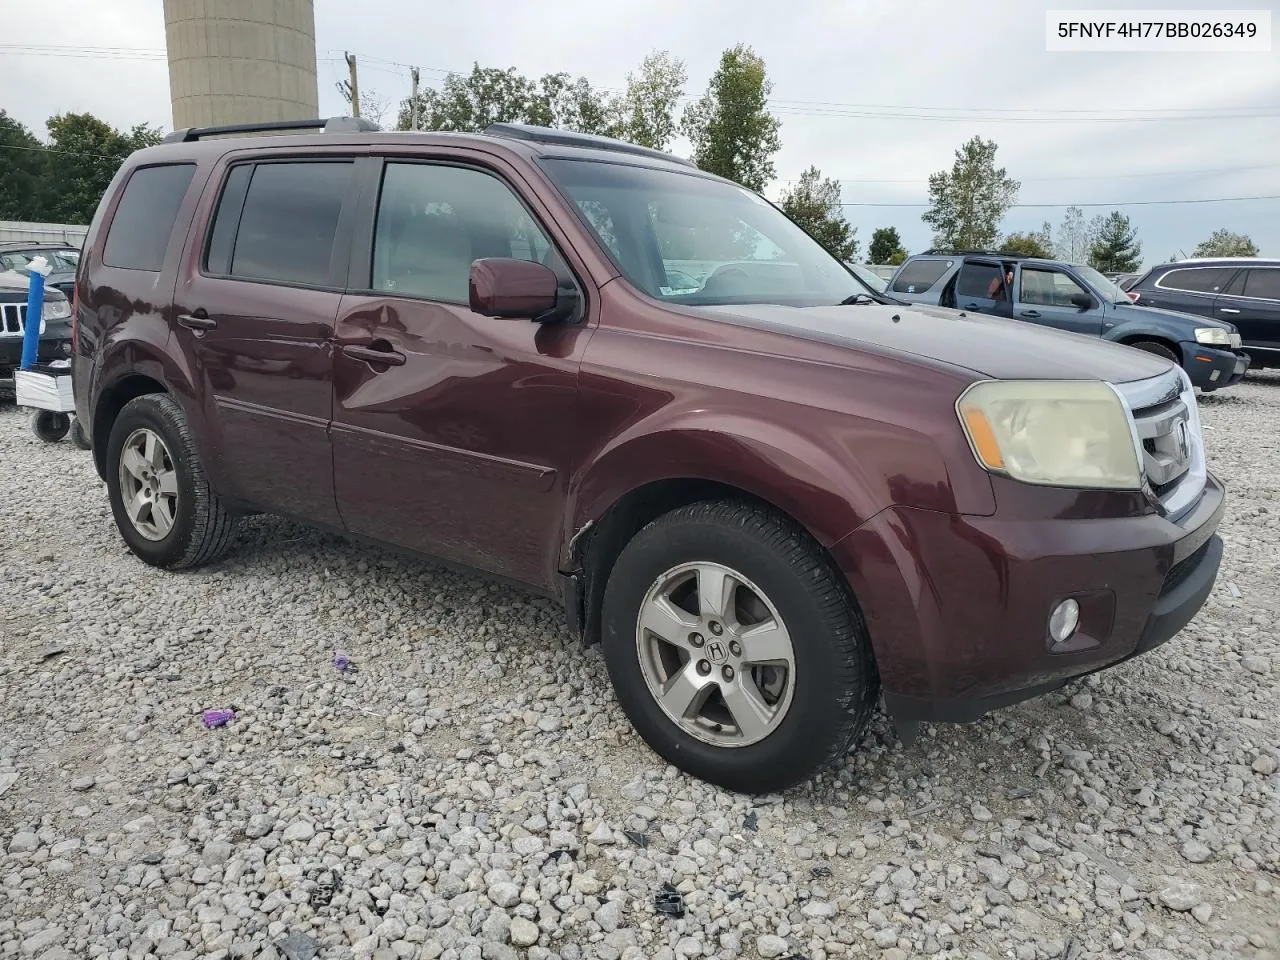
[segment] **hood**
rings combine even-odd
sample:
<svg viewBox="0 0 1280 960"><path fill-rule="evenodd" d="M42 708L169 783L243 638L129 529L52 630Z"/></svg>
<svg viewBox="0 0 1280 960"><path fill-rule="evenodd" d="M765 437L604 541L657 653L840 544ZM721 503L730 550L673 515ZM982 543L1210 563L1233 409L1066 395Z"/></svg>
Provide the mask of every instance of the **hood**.
<svg viewBox="0 0 1280 960"><path fill-rule="evenodd" d="M1114 313L1116 321L1133 321L1139 323L1155 314L1167 319L1186 324L1190 327L1208 327L1225 329L1233 333L1237 329L1233 324L1209 317L1152 306L1145 306L1140 303L1118 303L1114 305ZM1193 335L1189 331L1186 339L1193 339Z"/></svg>
<svg viewBox="0 0 1280 960"><path fill-rule="evenodd" d="M0 271L0 293L6 294L6 301L12 301L14 295L20 295L25 300L29 287L29 277L25 272L11 271ZM66 296L53 285L55 275L51 275L46 281L45 299L62 299Z"/></svg>
<svg viewBox="0 0 1280 960"><path fill-rule="evenodd" d="M991 379L1090 379L1121 383L1159 376L1173 366L1168 361L1142 351L1090 337L1058 331L1029 323L938 307L867 304L860 305L803 307L757 304L697 308L699 312L712 318L804 338L884 353L904 354L958 367Z"/></svg>

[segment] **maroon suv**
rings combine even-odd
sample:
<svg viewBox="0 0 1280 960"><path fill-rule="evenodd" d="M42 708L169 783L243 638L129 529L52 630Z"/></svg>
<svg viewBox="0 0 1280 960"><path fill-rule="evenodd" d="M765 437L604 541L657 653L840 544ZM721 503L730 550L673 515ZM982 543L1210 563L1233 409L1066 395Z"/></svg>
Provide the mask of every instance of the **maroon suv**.
<svg viewBox="0 0 1280 960"><path fill-rule="evenodd" d="M1220 565L1223 486L1207 471L1194 391L1177 366L1129 348L1016 322L898 303L872 292L764 198L668 155L601 138L503 124L480 135L374 133L358 123L331 121L317 134L215 137L247 128L179 131L124 163L93 218L78 278L74 359L75 396L123 538L142 561L171 570L213 562L228 548L237 514L264 510L506 578L562 601L575 631L602 643L618 699L641 735L664 758L699 777L746 792L795 784L850 747L879 694L904 731L922 720L968 720L1156 647L1181 629L1205 601Z"/></svg>

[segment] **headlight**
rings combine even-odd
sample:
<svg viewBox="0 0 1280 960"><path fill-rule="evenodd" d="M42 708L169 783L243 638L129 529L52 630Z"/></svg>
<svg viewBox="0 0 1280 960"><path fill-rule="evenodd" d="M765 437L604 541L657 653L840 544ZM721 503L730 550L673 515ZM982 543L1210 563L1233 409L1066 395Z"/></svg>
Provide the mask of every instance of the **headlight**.
<svg viewBox="0 0 1280 960"><path fill-rule="evenodd" d="M71 312L69 301L64 297L56 300L52 300L46 299L43 304L41 317L43 321L54 321L70 318Z"/></svg>
<svg viewBox="0 0 1280 960"><path fill-rule="evenodd" d="M1195 338L1198 343L1207 345L1226 346L1230 346L1230 337L1227 330L1219 328L1195 328Z"/></svg>
<svg viewBox="0 0 1280 960"><path fill-rule="evenodd" d="M1110 385L1099 381L983 381L970 386L957 402L957 411L977 460L987 470L1033 484L1081 488L1140 489L1143 482L1134 437L1123 402Z"/></svg>

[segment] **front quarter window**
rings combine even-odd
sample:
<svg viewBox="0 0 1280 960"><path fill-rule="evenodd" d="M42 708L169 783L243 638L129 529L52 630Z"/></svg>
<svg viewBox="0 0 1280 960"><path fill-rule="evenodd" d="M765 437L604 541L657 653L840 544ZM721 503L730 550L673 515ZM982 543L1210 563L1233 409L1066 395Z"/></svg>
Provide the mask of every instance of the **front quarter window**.
<svg viewBox="0 0 1280 960"><path fill-rule="evenodd" d="M869 290L841 263L767 201L741 187L701 175L610 161L547 159L540 162L555 186L565 195L627 280L655 299L691 304L771 303L801 306L839 303L854 294L870 294Z"/></svg>

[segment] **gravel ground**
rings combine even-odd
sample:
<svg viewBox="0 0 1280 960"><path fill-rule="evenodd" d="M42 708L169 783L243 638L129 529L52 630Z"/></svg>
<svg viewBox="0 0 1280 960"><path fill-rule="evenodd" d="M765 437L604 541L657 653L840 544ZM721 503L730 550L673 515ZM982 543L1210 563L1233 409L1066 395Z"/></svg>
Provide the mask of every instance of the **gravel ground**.
<svg viewBox="0 0 1280 960"><path fill-rule="evenodd" d="M247 523L235 552L219 567L176 576L149 569L125 552L86 452L38 443L11 404L0 413L0 957L226 958L512 958L843 957L1081 960L1085 958L1275 958L1280 955L1280 655L1275 624L1280 611L1280 376L1271 374L1202 404L1214 468L1231 486L1225 567L1210 602L1185 633L1151 656L969 726L931 728L905 749L878 715L855 754L815 782L782 796L750 799L711 788L663 765L634 736L612 697L599 651L573 644L553 604L264 517ZM655 909L664 882L682 894L682 918ZM226 727L205 729L203 710L234 709ZM346 656L357 669L339 672L334 656Z"/></svg>

